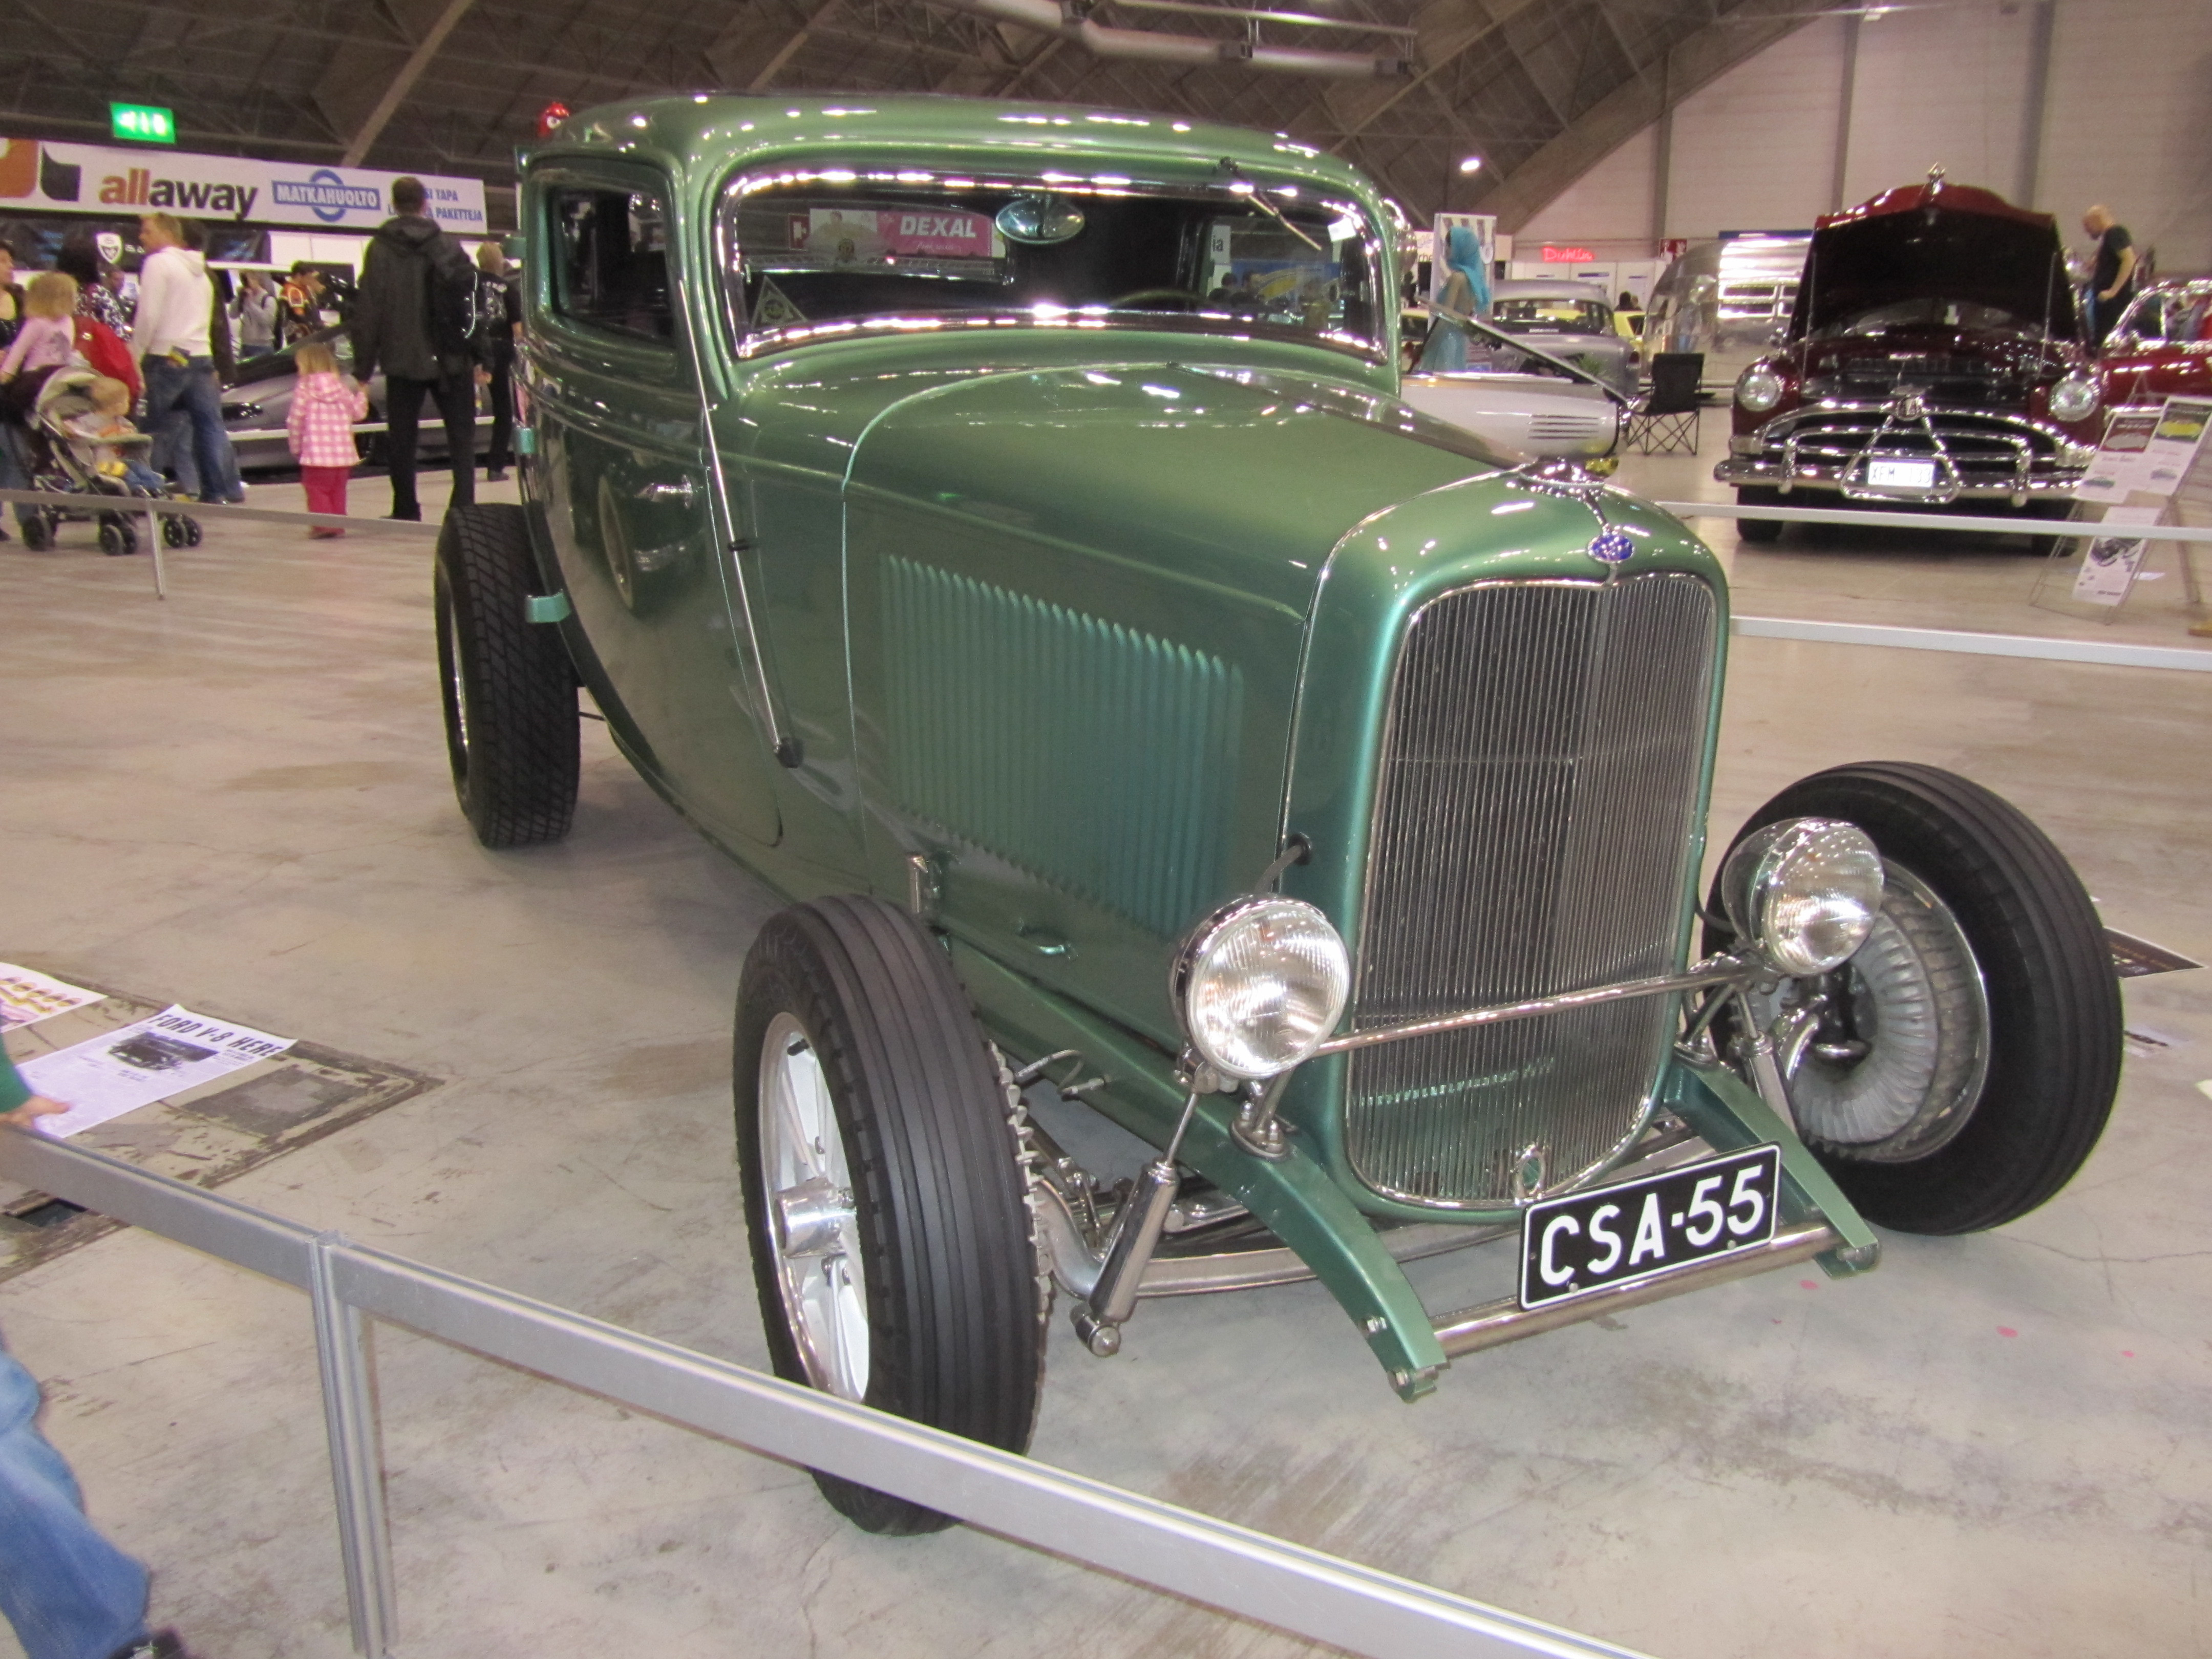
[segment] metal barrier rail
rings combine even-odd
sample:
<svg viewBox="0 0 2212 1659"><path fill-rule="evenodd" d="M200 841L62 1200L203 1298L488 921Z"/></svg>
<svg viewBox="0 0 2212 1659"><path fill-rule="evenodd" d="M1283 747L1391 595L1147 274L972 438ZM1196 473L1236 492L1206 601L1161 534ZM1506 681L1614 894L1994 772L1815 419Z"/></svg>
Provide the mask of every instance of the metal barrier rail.
<svg viewBox="0 0 2212 1659"><path fill-rule="evenodd" d="M2212 650L2045 636L1737 615L1731 618L1731 633L1744 636L2188 672L2212 672ZM154 512L167 515L333 526L371 533L434 541L438 526L295 511L207 504L159 498L117 497L113 507L97 507L99 498L56 492L0 489L0 501L53 501L82 511ZM1959 533L2021 532L2021 522L2000 518L1741 506L1732 502L1661 501L1654 504L1680 517L1759 518L1800 523L1934 530ZM2128 526L2127 536L2186 544L2212 542L2212 526ZM2092 537L2100 526L2085 521L2071 532L2058 527L2073 520L2038 520L2033 533ZM156 597L167 597L159 535L152 545Z"/></svg>
<svg viewBox="0 0 2212 1659"><path fill-rule="evenodd" d="M365 1659L387 1659L397 1624L374 1404L362 1334L367 1315L776 1457L848 1478L951 1514L976 1527L1231 1613L1375 1659L1497 1659L1530 1653L1553 1659L1641 1659L1634 1652L889 1415L369 1247L31 1132L0 1128L0 1176L307 1291L312 1304L354 1643Z"/></svg>
<svg viewBox="0 0 2212 1659"><path fill-rule="evenodd" d="M2056 537L2087 540L2108 532L2100 521L1854 509L1813 508L1742 504L1732 501L1652 501L1653 505L1680 518L1756 519L1786 522L1972 533L1995 533ZM2109 532L2131 539L2199 544L2212 542L2212 526L2132 524L2109 526Z"/></svg>
<svg viewBox="0 0 2212 1659"><path fill-rule="evenodd" d="M90 493L0 489L0 502L52 503L78 514L145 514L163 517L295 524L337 527L361 532L434 541L441 531L437 524L203 502L174 497L103 495ZM156 598L167 599L162 536L149 527L149 548Z"/></svg>

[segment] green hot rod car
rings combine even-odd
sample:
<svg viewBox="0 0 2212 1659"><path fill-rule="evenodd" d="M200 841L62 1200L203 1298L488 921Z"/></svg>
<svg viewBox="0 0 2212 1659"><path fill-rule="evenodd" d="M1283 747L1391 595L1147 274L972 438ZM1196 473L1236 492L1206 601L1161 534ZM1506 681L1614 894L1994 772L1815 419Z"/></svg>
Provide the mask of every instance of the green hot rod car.
<svg viewBox="0 0 2212 1659"><path fill-rule="evenodd" d="M736 1010L737 1133L762 1311L783 1376L1010 1449L1028 1444L1055 1282L1090 1352L1112 1354L1139 1298L1319 1278L1406 1399L1429 1392L1454 1356L1686 1289L1808 1258L1840 1276L1875 1265L1877 1224L1937 1233L1995 1226L2051 1197L2094 1146L2118 1081L2118 996L2091 901L2047 839L1987 790L1924 766L1869 763L1805 779L1756 815L1703 903L1698 883L1727 623L1722 571L1679 522L1564 464L1526 466L1397 401L1398 216L1361 174L1288 139L1124 112L893 97L851 103L701 95L582 112L525 157L524 505L457 508L440 543L434 594L453 769L467 818L490 848L562 836L578 790L580 681L639 771L704 834L791 901L751 946ZM1492 1305L1432 1315L1401 1264L1498 1237L1519 1249L1518 1293ZM1042 1121L1075 1103L1146 1144L1123 1181L1085 1168ZM942 1517L825 1477L831 1500L865 1527L914 1531Z"/></svg>

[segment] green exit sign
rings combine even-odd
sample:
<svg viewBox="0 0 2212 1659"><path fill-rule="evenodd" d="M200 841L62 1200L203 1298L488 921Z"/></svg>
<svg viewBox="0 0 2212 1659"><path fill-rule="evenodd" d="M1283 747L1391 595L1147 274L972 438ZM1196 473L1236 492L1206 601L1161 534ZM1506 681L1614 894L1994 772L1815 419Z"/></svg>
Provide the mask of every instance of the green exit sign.
<svg viewBox="0 0 2212 1659"><path fill-rule="evenodd" d="M176 136L173 111L167 107L111 102L112 132L115 137L146 143L174 143Z"/></svg>

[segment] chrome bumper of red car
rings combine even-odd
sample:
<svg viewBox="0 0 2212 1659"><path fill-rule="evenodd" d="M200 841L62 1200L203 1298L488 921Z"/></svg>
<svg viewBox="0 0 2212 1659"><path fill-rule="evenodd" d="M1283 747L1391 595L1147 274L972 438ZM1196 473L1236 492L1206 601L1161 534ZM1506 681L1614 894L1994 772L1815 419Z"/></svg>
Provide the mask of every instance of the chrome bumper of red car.
<svg viewBox="0 0 2212 1659"><path fill-rule="evenodd" d="M1734 485L1832 493L1850 501L1917 506L1946 506L1966 500L2027 501L2071 495L2094 453L2062 428L2027 417L1997 411L1931 409L1907 398L1882 404L1824 403L1788 411L1753 433L1731 438L1731 454L1715 469L1716 480Z"/></svg>

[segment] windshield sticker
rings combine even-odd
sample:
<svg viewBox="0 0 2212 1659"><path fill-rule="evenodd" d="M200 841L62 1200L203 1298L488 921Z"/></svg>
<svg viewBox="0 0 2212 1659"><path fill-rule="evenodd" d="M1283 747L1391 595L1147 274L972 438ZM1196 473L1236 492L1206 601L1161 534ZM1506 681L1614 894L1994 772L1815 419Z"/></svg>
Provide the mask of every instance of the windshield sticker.
<svg viewBox="0 0 2212 1659"><path fill-rule="evenodd" d="M753 326L763 329L775 329L803 324L808 320L805 315L770 278L763 278L760 292L753 307Z"/></svg>
<svg viewBox="0 0 2212 1659"><path fill-rule="evenodd" d="M995 253L994 225L988 215L955 210L884 210L817 207L811 209L793 246L839 264L881 263L900 256L989 258ZM793 228L797 232L801 222L793 215Z"/></svg>

